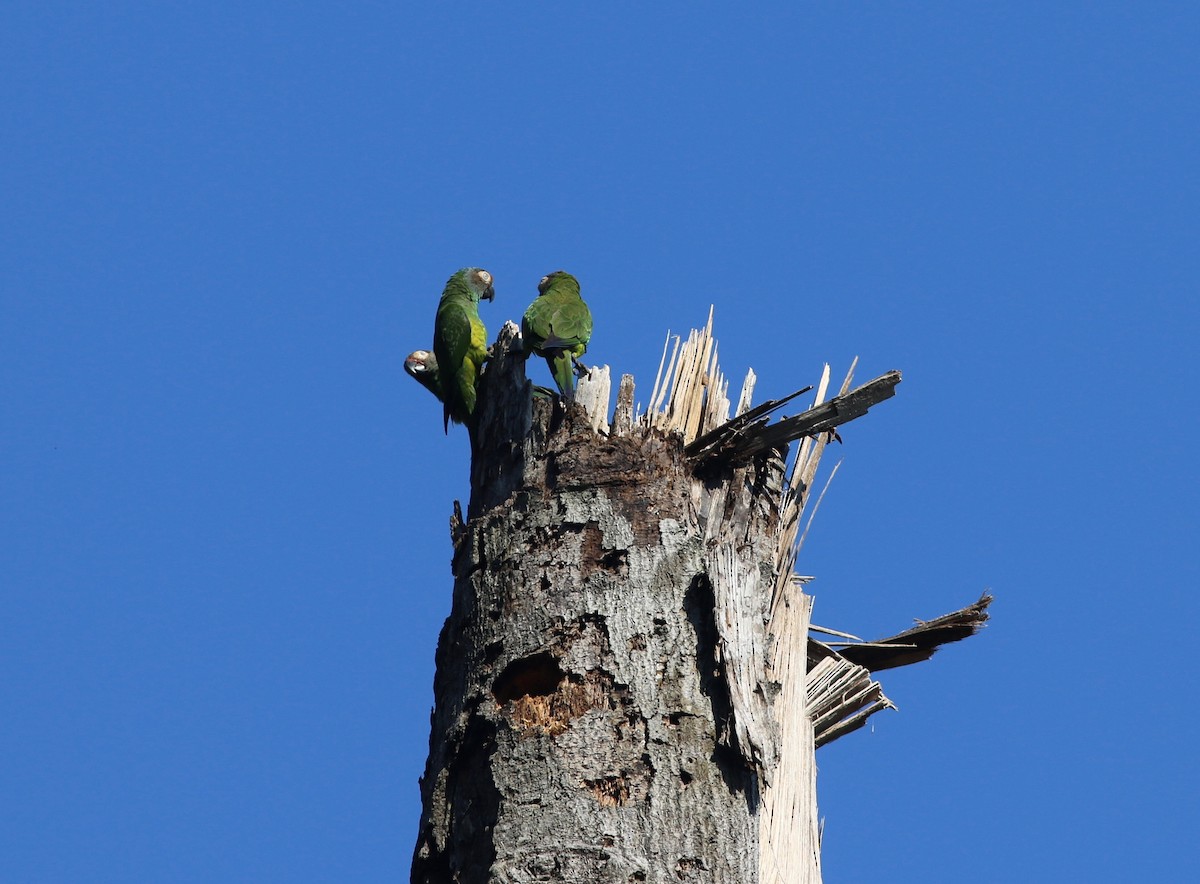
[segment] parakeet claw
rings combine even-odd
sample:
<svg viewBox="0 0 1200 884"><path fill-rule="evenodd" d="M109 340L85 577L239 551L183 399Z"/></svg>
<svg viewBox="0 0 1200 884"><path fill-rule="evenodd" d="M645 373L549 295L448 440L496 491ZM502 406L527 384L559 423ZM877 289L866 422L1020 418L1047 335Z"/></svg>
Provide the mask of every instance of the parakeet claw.
<svg viewBox="0 0 1200 884"><path fill-rule="evenodd" d="M576 358L572 357L572 361L574 366L574 372L577 378L581 378L585 376L590 376L590 369L579 360Z"/></svg>

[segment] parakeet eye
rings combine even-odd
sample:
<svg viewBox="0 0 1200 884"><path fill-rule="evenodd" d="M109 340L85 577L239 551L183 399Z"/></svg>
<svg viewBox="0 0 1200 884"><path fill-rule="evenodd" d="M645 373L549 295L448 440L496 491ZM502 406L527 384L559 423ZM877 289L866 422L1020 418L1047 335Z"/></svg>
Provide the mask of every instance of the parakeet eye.
<svg viewBox="0 0 1200 884"><path fill-rule="evenodd" d="M490 273L485 270L480 270L478 273L478 279L486 285L490 285L492 282L492 277Z"/></svg>

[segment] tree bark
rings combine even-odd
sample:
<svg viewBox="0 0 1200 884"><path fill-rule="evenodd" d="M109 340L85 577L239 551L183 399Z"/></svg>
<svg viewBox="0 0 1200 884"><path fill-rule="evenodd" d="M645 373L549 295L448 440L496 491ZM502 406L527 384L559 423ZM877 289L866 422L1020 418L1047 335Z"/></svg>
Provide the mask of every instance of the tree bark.
<svg viewBox="0 0 1200 884"><path fill-rule="evenodd" d="M581 384L579 402L594 402L591 415L581 406L531 399L513 326L506 326L483 376L472 440L472 488L467 521L452 520L454 589L451 613L439 639L429 758L422 784L423 816L412 872L413 882L820 882L812 729L806 706L805 650L810 602L790 580L799 516L822 444L810 445L808 467L785 476L786 442L729 457L731 441L702 470L684 447L728 421L727 384L716 367L711 327L671 358L672 395L662 412L657 381L649 415L633 416L633 378L623 378L611 427L606 422L607 368ZM752 374L738 403L743 414L749 408Z"/></svg>

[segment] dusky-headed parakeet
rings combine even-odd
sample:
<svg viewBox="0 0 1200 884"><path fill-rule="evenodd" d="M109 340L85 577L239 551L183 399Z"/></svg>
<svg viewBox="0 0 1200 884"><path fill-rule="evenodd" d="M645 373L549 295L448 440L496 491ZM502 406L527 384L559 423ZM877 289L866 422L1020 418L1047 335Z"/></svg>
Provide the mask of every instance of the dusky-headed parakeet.
<svg viewBox="0 0 1200 884"><path fill-rule="evenodd" d="M436 358L432 352L427 350L416 350L409 354L404 363L404 369L411 377L432 393L439 401L443 400L439 373Z"/></svg>
<svg viewBox="0 0 1200 884"><path fill-rule="evenodd" d="M428 390L442 403L443 399L439 369L436 357L430 350L416 350L409 354L404 363L404 369L410 376ZM532 385L532 398L543 399L552 399L554 395L553 389L538 385Z"/></svg>
<svg viewBox="0 0 1200 884"><path fill-rule="evenodd" d="M578 359L586 352L592 331L592 319L589 309L580 296L580 287L576 278L565 271L555 271L542 278L538 286L539 296L527 309L522 320L522 335L526 352L540 354L546 359L560 394L570 402L574 397L576 373L586 373L587 369Z"/></svg>
<svg viewBox="0 0 1200 884"><path fill-rule="evenodd" d="M449 278L441 297L435 317L433 353L437 365L444 410L444 429L448 432L449 422L464 423L473 414L476 404L476 383L480 369L487 356L487 331L477 312L480 299L492 300L494 296L493 277L488 271L477 268L462 268Z"/></svg>

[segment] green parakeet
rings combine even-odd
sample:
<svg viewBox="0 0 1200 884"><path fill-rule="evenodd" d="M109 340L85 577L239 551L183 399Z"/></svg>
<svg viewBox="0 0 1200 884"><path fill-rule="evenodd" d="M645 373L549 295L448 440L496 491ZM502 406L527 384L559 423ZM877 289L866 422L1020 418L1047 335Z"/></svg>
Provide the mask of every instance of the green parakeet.
<svg viewBox="0 0 1200 884"><path fill-rule="evenodd" d="M404 363L405 371L415 380L428 390L441 402L443 398L438 364L435 355L429 350L416 350L409 354ZM553 391L546 387L538 385L532 385L532 397L538 399L552 399L554 395Z"/></svg>
<svg viewBox="0 0 1200 884"><path fill-rule="evenodd" d="M448 280L440 300L435 317L433 354L439 369L441 396L444 406L444 429L448 432L449 422L463 423L473 414L476 404L476 383L479 371L487 355L487 331L479 317L478 306L481 299L493 300L494 296L493 278L488 271L477 268L462 268Z"/></svg>
<svg viewBox="0 0 1200 884"><path fill-rule="evenodd" d="M586 352L592 331L592 319L589 309L580 296L580 286L575 277L564 271L556 271L542 278L538 286L539 296L527 309L522 320L522 335L526 351L540 354L546 359L560 393L568 402L574 399L575 373L586 373L587 369L578 359Z"/></svg>

